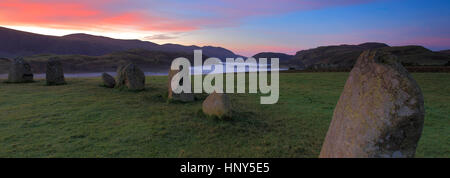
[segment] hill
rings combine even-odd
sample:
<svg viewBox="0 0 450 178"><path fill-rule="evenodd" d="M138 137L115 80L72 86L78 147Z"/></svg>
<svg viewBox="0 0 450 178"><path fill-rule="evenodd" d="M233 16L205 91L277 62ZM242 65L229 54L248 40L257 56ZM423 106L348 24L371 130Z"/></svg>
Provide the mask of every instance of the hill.
<svg viewBox="0 0 450 178"><path fill-rule="evenodd" d="M348 69L352 68L358 57L364 50L373 49L380 49L388 51L397 56L404 66L442 66L447 64L450 60L450 55L438 52L434 52L421 46L405 46L391 47L382 43L365 43L357 45L324 46L312 49L297 52L290 62L290 65L295 66L295 65L304 64L307 69Z"/></svg>
<svg viewBox="0 0 450 178"><path fill-rule="evenodd" d="M449 54L450 54L450 48L449 50L445 50L439 51L440 53Z"/></svg>
<svg viewBox="0 0 450 178"><path fill-rule="evenodd" d="M290 60L293 56L293 55L284 54L284 53L267 52L262 52L260 53L259 53L253 56L253 57L258 59L259 58L269 58L267 59L274 58L279 58L281 64L281 62L286 62Z"/></svg>
<svg viewBox="0 0 450 178"><path fill-rule="evenodd" d="M129 62L132 62L136 64L145 71L160 72L167 72L173 59L180 57L184 57L193 61L193 53L155 51L139 49L133 49L119 52L115 52L100 56L74 55L65 55L43 54L29 56L23 58L31 64L33 73L45 73L46 64L49 59L53 57L58 57L62 63L64 72L69 73L94 72L111 72L116 71L116 68L122 64ZM0 58L0 73L7 73L9 69L10 60ZM207 56L203 56L203 60L207 59Z"/></svg>
<svg viewBox="0 0 450 178"><path fill-rule="evenodd" d="M375 49L379 48L388 47L388 45L381 43L366 43L358 45L350 45L328 46L323 46L313 49L298 51L291 61L291 65L303 65L307 68L343 68L347 68L353 66L356 60L363 51L369 49Z"/></svg>
<svg viewBox="0 0 450 178"><path fill-rule="evenodd" d="M204 55L224 59L227 57L236 57L238 56L231 51L220 47L206 46L202 47L196 46L186 46L175 44L167 44L161 45L147 41L135 40L124 40L86 34L73 34L59 37L55 36L43 35L26 32L0 27L0 49L0 57L7 57L11 58L19 56L27 56L39 54L75 55L102 56L114 52L135 49L143 49L153 51L178 52L191 53L195 49L202 49Z"/></svg>
<svg viewBox="0 0 450 178"><path fill-rule="evenodd" d="M450 55L437 52L434 52L428 49L421 46L399 46L397 47L393 47L383 48L383 50L385 50L397 56L404 66L443 66L447 64L450 60Z"/></svg>
<svg viewBox="0 0 450 178"><path fill-rule="evenodd" d="M268 52L261 52L263 53L259 53L253 56L252 57L256 59L263 58L267 58L269 62L271 58L279 58L280 66L281 67L289 67L290 60L292 59L293 55L283 54L285 53Z"/></svg>

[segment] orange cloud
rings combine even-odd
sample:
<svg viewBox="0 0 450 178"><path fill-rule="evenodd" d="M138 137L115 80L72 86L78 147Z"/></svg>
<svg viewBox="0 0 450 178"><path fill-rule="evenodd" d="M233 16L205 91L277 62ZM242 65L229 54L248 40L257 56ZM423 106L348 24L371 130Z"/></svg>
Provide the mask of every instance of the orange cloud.
<svg viewBox="0 0 450 178"><path fill-rule="evenodd" d="M19 0L8 0L0 2L0 23L5 24L37 23L54 23L63 20L76 20L82 18L86 18L101 14L99 11L79 4L69 3L44 3L26 2Z"/></svg>
<svg viewBox="0 0 450 178"><path fill-rule="evenodd" d="M32 26L69 29L76 30L86 30L105 29L117 31L121 31L125 30L185 32L195 30L201 28L230 26L236 26L240 24L242 19L253 16L277 14L301 10L307 10L338 6L343 5L367 3L376 0L344 0L340 1L326 0L280 0L276 1L272 0L250 0L246 1L236 0L206 0L178 1L118 0L0 0L0 25L11 26Z"/></svg>
<svg viewBox="0 0 450 178"><path fill-rule="evenodd" d="M193 25L179 20L163 17L146 12L129 10L109 10L103 7L112 2L117 2L118 0L111 1L105 0L93 2L85 1L72 2L54 1L43 1L39 2L30 0L2 0L0 3L0 25L19 26L34 26L60 28L80 30L93 29L106 29L124 29L120 27L132 28L136 30L153 31L188 31L198 29Z"/></svg>

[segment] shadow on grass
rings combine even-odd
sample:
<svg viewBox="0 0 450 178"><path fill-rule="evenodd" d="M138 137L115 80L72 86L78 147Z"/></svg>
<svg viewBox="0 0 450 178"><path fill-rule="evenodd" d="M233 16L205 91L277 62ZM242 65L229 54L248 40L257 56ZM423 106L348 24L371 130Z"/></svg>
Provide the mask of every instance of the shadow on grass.
<svg viewBox="0 0 450 178"><path fill-rule="evenodd" d="M24 84L33 83L37 83L40 81L32 80L34 81L20 82L10 82L7 80L5 80L0 83L11 84Z"/></svg>
<svg viewBox="0 0 450 178"><path fill-rule="evenodd" d="M152 88L145 88L141 90L135 90L129 89L125 86L117 87L117 86L111 89L115 89L116 91L123 92L138 93L149 91L151 91Z"/></svg>
<svg viewBox="0 0 450 178"><path fill-rule="evenodd" d="M153 103L157 102L158 103L162 103L167 102L167 96L160 93L153 93L150 95L144 95L142 98L142 99L144 102Z"/></svg>
<svg viewBox="0 0 450 178"><path fill-rule="evenodd" d="M251 127L259 129L257 130L267 131L270 129L269 124L268 124L263 120L259 118L257 114L253 112L243 111L232 110L232 112L231 117L222 117L222 118L215 116L209 116L205 114L202 110L203 109L200 109L196 111L198 112L193 113L191 118L197 118L211 124L218 125L223 125L238 126L245 129Z"/></svg>
<svg viewBox="0 0 450 178"><path fill-rule="evenodd" d="M70 84L66 82L64 83L56 83L58 84L52 83L50 84L45 82L44 85L45 86L50 86L48 87L57 86L61 86L70 85Z"/></svg>

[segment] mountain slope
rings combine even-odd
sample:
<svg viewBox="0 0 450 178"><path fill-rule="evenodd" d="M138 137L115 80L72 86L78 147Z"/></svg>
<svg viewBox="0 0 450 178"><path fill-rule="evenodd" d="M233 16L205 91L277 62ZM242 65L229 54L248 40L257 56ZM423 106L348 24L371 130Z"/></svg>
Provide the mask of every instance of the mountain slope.
<svg viewBox="0 0 450 178"><path fill-rule="evenodd" d="M383 48L383 50L385 50L397 56L404 66L441 66L447 64L450 60L450 55L437 52L434 52L428 49L421 46L399 46L395 47Z"/></svg>
<svg viewBox="0 0 450 178"><path fill-rule="evenodd" d="M306 68L311 69L334 69L332 68L348 69L352 68L358 57L364 50L371 49L380 49L385 50L397 56L399 61L405 66L442 66L447 64L450 60L450 55L438 52L434 52L421 46L405 46L391 47L385 44L379 43L365 43L358 45L349 45L329 46L325 46L297 52L291 61L291 65L304 64Z"/></svg>
<svg viewBox="0 0 450 178"><path fill-rule="evenodd" d="M358 45L350 45L328 46L323 46L316 48L307 50L303 50L296 53L296 55L291 59L291 65L304 64L306 68L320 68L324 67L341 68L347 68L353 66L355 61L363 51L369 49L373 49L387 47L388 45L381 43L366 43Z"/></svg>
<svg viewBox="0 0 450 178"><path fill-rule="evenodd" d="M450 56L450 48L449 50L445 50L439 51L440 53L449 54Z"/></svg>
<svg viewBox="0 0 450 178"><path fill-rule="evenodd" d="M65 73L101 72L112 72L116 71L117 67L128 62L132 62L136 64L145 71L158 72L167 72L173 59L180 57L184 57L188 59L193 63L193 53L174 52L152 51L140 49L134 49L125 51L115 52L100 56L74 55L65 55L43 54L28 56L23 58L31 64L32 70L35 73L45 73L46 64L49 59L56 56L61 62ZM8 72L11 60L2 58L0 58L0 74ZM203 56L202 59L205 60L208 56Z"/></svg>
<svg viewBox="0 0 450 178"><path fill-rule="evenodd" d="M257 59L262 58L267 58L269 63L271 58L279 58L279 63L281 68L303 68L303 65L294 67L290 65L290 63L291 59L295 56L282 53L270 52L261 52L263 53L259 53L253 56L253 58Z"/></svg>
<svg viewBox="0 0 450 178"><path fill-rule="evenodd" d="M114 52L135 49L142 49L156 51L192 53L194 49L202 49L204 55L224 59L227 57L236 57L238 56L231 51L223 48L208 46L203 47L193 46L187 46L172 44L159 45L151 42L136 40L125 40L85 34L73 34L60 37L36 34L0 27L0 57L9 57L26 56L40 54L48 54L69 55L76 54L81 55L98 56L108 54Z"/></svg>
<svg viewBox="0 0 450 178"><path fill-rule="evenodd" d="M283 54L285 53L268 52L261 52L263 53L259 53L253 56L253 57L257 59L260 58L268 58L266 59L275 58L279 58L280 63L285 63L289 61L293 56L294 55Z"/></svg>

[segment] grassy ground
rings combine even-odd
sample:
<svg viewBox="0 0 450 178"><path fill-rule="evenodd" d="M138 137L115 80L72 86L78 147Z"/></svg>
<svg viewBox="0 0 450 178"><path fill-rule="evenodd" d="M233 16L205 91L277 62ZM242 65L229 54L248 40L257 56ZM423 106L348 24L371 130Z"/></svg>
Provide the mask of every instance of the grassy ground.
<svg viewBox="0 0 450 178"><path fill-rule="evenodd" d="M0 157L317 157L330 122L334 108L348 75L347 73L289 73L280 75L280 99L277 105L260 105L258 95L241 94L231 95L235 111L235 117L231 120L222 120L204 117L201 113L201 101L187 104L175 103L167 103L165 98L167 77L156 76L147 78L147 90L142 92L131 92L99 87L100 78L78 79L68 79L68 85L58 86L45 86L45 81L25 84L10 84L0 83ZM450 157L450 74L440 73L418 73L413 75L422 88L425 97L426 115L425 127L417 151L416 157Z"/></svg>

